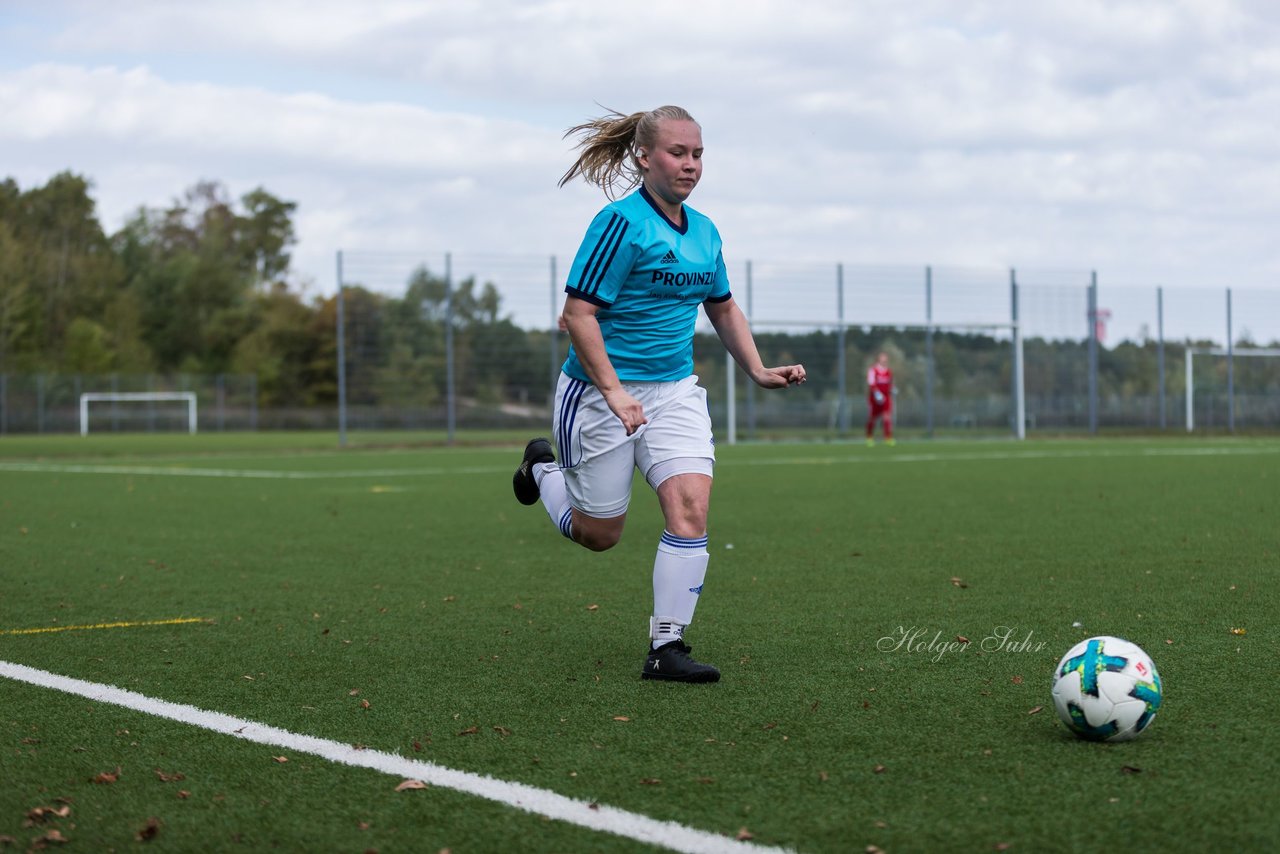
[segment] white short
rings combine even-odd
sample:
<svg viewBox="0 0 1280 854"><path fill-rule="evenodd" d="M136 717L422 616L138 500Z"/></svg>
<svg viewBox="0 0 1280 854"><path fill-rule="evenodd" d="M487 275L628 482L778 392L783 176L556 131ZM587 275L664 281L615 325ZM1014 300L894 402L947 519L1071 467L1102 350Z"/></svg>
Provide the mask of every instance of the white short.
<svg viewBox="0 0 1280 854"><path fill-rule="evenodd" d="M711 476L716 454L704 389L697 385L697 375L671 382L623 383L625 390L642 404L647 422L629 436L594 385L560 374L552 422L558 457L572 505L589 516L604 518L618 517L628 510L634 469L638 468L655 490L663 480L678 474L695 473Z"/></svg>

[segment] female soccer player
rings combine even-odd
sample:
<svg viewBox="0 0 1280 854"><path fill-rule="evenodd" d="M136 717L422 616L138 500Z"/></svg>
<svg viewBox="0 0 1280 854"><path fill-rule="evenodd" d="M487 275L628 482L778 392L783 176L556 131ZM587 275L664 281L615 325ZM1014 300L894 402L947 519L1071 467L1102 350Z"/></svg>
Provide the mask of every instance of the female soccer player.
<svg viewBox="0 0 1280 854"><path fill-rule="evenodd" d="M703 306L723 344L752 379L764 388L783 388L806 381L802 365L764 368L745 318L731 296L719 233L710 219L684 204L701 177L703 148L700 125L681 107L666 106L625 116L616 112L570 129L565 136L579 135L580 156L559 182L561 187L579 174L613 198L638 186L638 190L605 206L590 225L569 273L563 318L572 344L557 387L553 422L558 464L547 439L530 440L513 481L517 499L528 506L540 499L562 535L593 551L606 551L620 540L629 503L633 469L638 467L657 494L665 522L653 569L654 606L643 678L693 682L718 681L718 669L694 660L682 639L701 593L708 560L707 519L715 454L706 397L693 372L692 345L698 307Z"/></svg>

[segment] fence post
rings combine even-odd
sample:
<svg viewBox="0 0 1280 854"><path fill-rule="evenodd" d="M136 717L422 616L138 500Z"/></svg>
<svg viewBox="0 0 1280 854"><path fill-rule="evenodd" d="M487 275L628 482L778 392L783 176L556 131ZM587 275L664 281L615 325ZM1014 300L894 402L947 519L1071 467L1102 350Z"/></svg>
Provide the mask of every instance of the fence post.
<svg viewBox="0 0 1280 854"><path fill-rule="evenodd" d="M45 395L44 374L37 374L37 434L43 434L44 430L44 399Z"/></svg>
<svg viewBox="0 0 1280 854"><path fill-rule="evenodd" d="M927 438L933 438L935 425L934 396L935 369L934 362L934 337L932 303L932 266L926 265L925 271L926 367L926 386L925 390L926 406L926 434Z"/></svg>
<svg viewBox="0 0 1280 854"><path fill-rule="evenodd" d="M257 374L249 374L250 386L250 431L256 431L258 427L258 389Z"/></svg>
<svg viewBox="0 0 1280 854"><path fill-rule="evenodd" d="M345 447L347 443L347 394L346 377L344 283L343 262L343 252L339 249L336 256L337 289L336 306L337 368L338 402L339 447ZM253 398L256 411L256 393Z"/></svg>
<svg viewBox="0 0 1280 854"><path fill-rule="evenodd" d="M1012 375L1011 402L1013 406L1013 416L1015 421L1013 433L1018 440L1026 439L1026 417L1025 380L1023 343L1019 315L1019 290L1016 277L1016 269L1010 268L1010 275L1012 342Z"/></svg>
<svg viewBox="0 0 1280 854"><path fill-rule="evenodd" d="M846 330L844 304L843 263L837 263L836 270L837 298L837 314L838 326L837 339L838 357L837 361L838 381L837 435L843 436L847 431L848 419L847 384L847 369Z"/></svg>
<svg viewBox="0 0 1280 854"><path fill-rule="evenodd" d="M7 417L8 413L7 404L7 374L0 374L0 435L7 435Z"/></svg>
<svg viewBox="0 0 1280 854"><path fill-rule="evenodd" d="M1157 346L1158 377L1159 428L1163 431L1167 426L1166 420L1165 357L1163 319L1163 300L1162 287L1157 287L1157 333L1158 337Z"/></svg>
<svg viewBox="0 0 1280 854"><path fill-rule="evenodd" d="M445 318L446 370L447 443L451 446L454 442L456 425L456 403L453 304L453 295L451 253L445 253L445 279L446 295Z"/></svg>
<svg viewBox="0 0 1280 854"><path fill-rule="evenodd" d="M1235 433L1234 376L1234 349L1232 323L1232 293L1231 288L1226 288L1227 371L1228 375L1227 394L1228 416L1228 432Z"/></svg>
<svg viewBox="0 0 1280 854"><path fill-rule="evenodd" d="M1192 433L1194 429L1193 386L1193 348L1189 337L1184 353L1185 373L1184 402L1185 400L1185 422L1186 432Z"/></svg>
<svg viewBox="0 0 1280 854"><path fill-rule="evenodd" d="M1088 422L1090 434L1096 434L1098 426L1098 394L1097 379L1098 357L1097 318L1097 271L1091 271L1091 284L1088 289L1088 392Z"/></svg>

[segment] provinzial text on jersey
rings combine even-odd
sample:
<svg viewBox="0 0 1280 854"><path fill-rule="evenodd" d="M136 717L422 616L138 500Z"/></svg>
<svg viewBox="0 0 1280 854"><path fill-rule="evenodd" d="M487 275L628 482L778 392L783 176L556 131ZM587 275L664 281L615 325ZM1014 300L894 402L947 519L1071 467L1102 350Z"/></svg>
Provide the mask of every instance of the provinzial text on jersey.
<svg viewBox="0 0 1280 854"><path fill-rule="evenodd" d="M679 272L673 273L668 271L656 270L651 275L651 284L660 284L667 286L683 287L688 286L706 286L715 284L715 271L692 273Z"/></svg>

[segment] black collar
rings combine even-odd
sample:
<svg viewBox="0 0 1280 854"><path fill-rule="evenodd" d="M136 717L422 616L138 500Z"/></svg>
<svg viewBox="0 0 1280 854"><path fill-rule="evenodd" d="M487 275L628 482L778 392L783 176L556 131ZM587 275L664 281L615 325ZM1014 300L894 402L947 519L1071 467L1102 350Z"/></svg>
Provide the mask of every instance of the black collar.
<svg viewBox="0 0 1280 854"><path fill-rule="evenodd" d="M682 204L681 209L681 213L682 223L678 224L672 221L662 209L658 205L643 183L639 189L640 194L659 216L672 228L678 233L682 235L686 234L688 229L688 216Z"/></svg>

